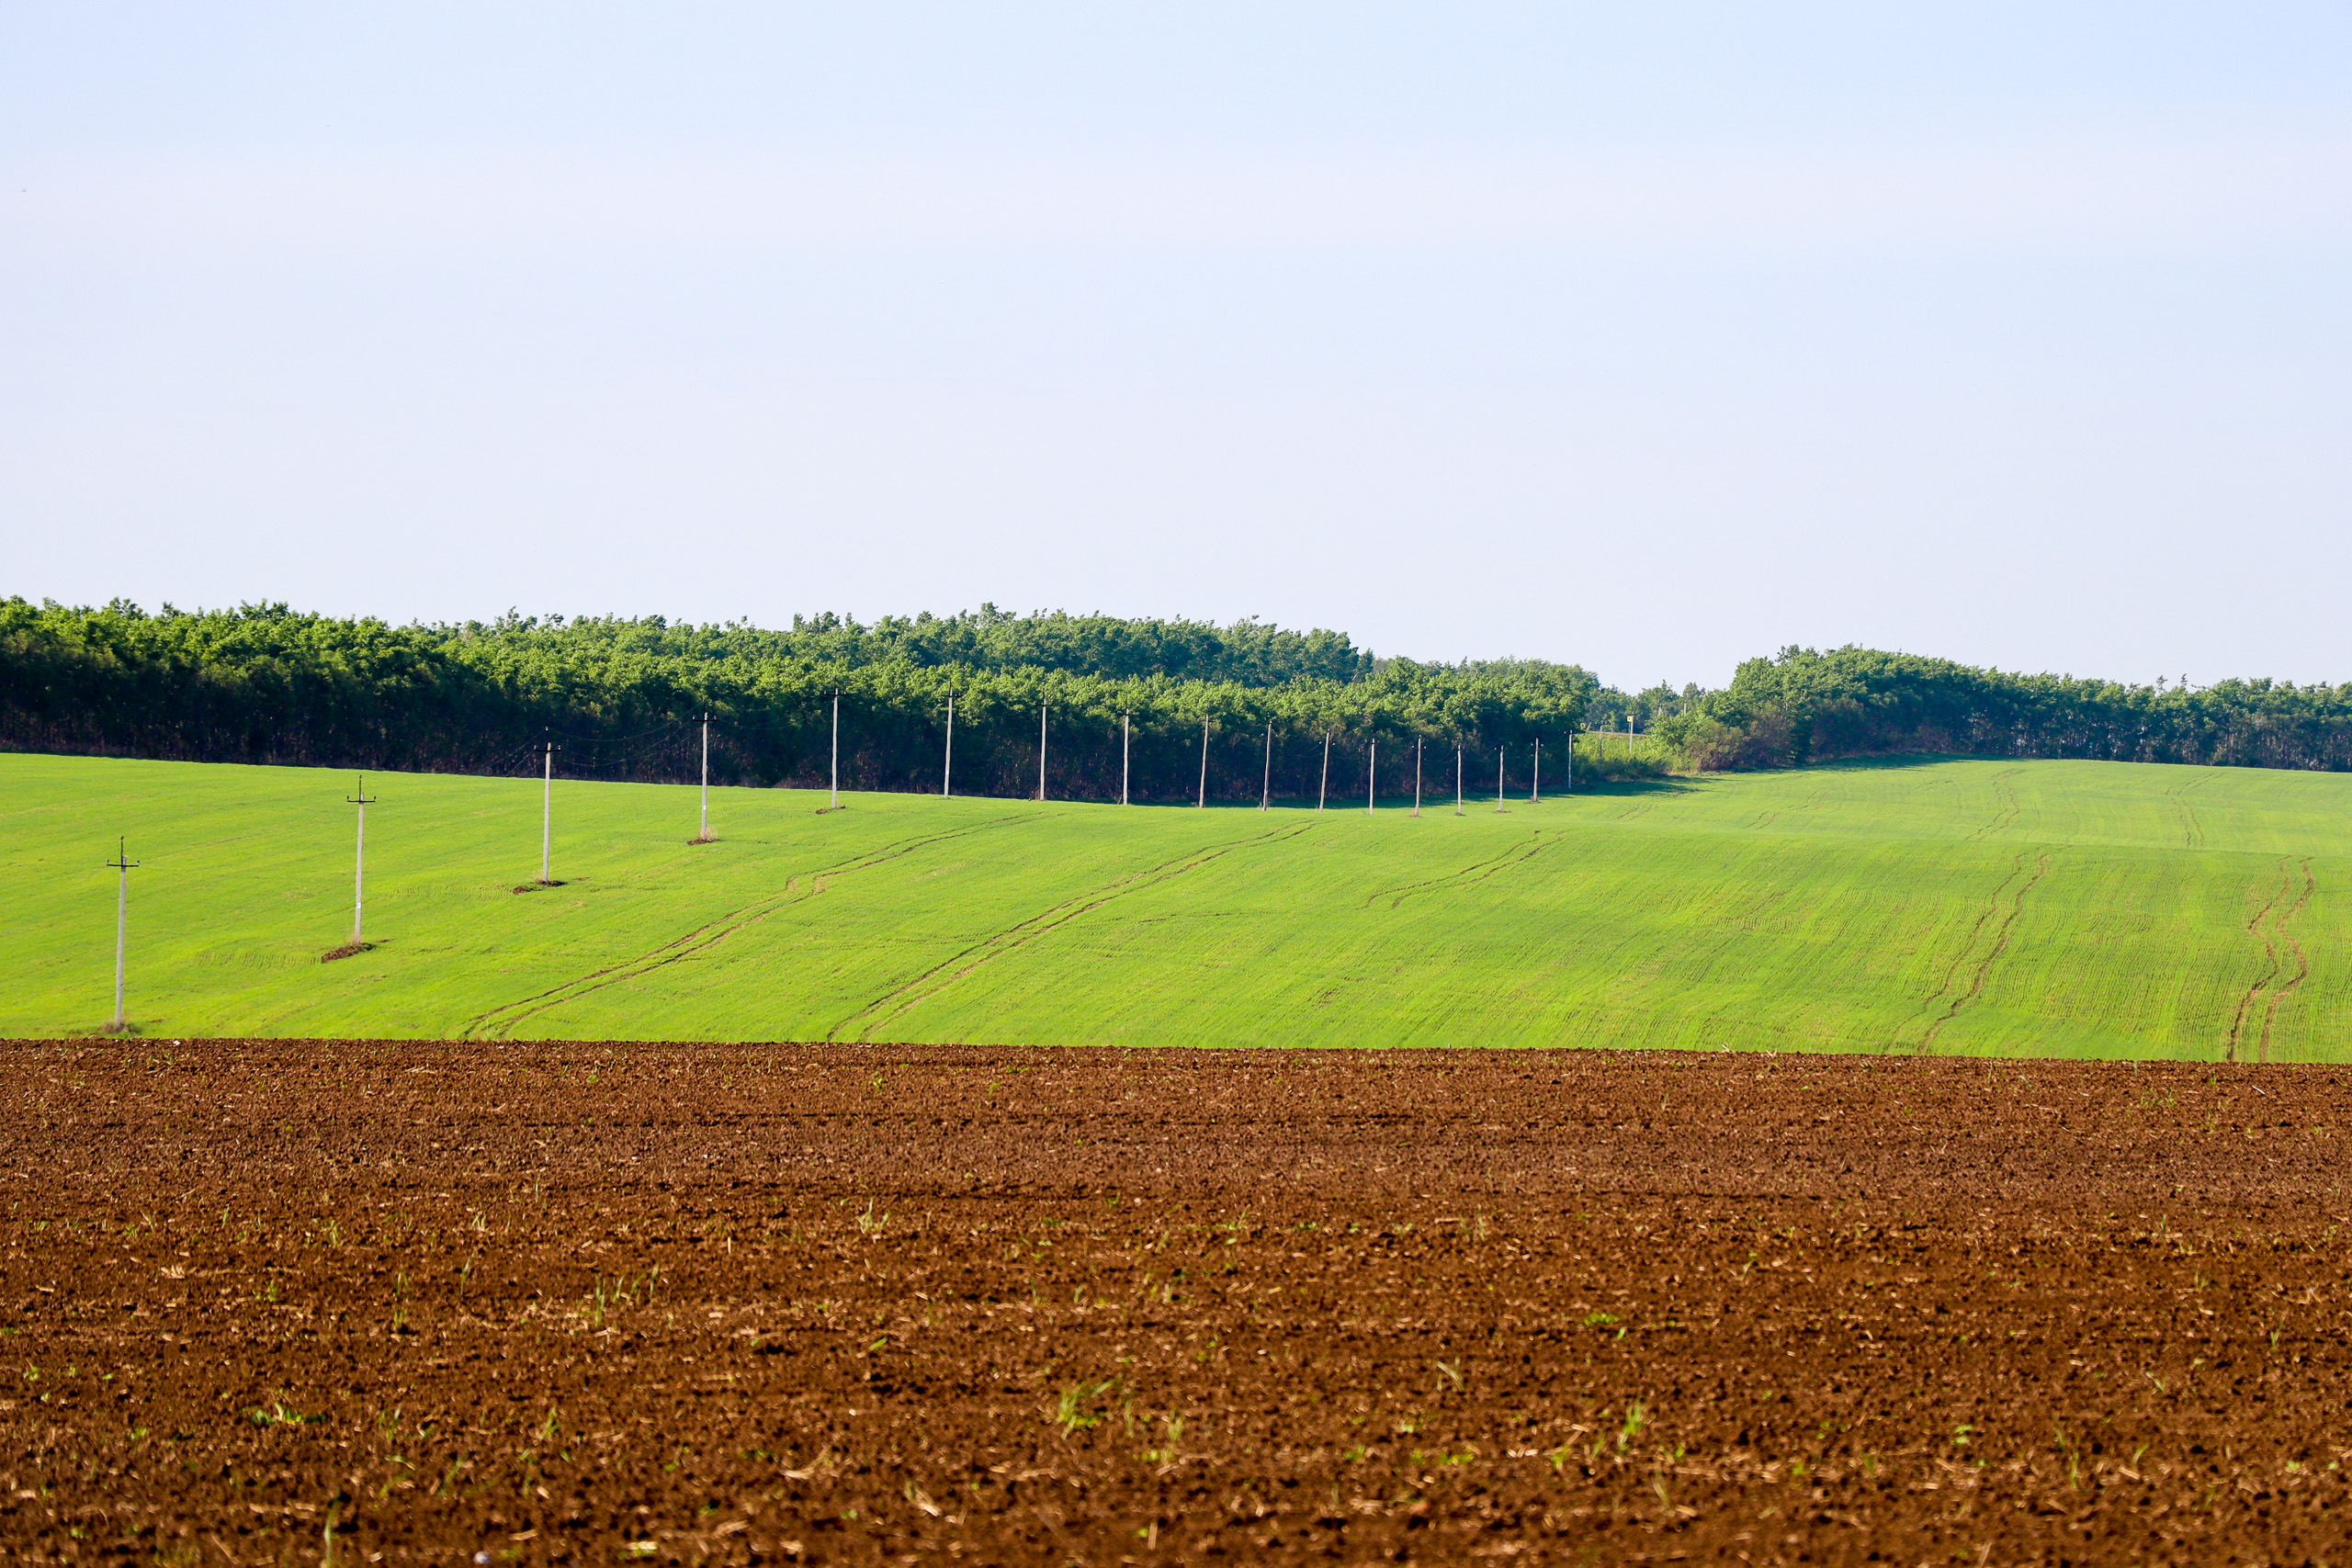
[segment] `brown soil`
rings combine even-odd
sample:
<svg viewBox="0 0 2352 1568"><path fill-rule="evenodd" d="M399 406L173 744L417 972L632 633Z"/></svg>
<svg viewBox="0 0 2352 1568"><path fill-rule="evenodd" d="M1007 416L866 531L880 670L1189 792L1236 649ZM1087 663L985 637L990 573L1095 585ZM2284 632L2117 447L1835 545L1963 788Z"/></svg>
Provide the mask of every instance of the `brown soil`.
<svg viewBox="0 0 2352 1568"><path fill-rule="evenodd" d="M1170 1054L874 1048L145 1042L0 1044L0 1171L8 1199L0 1280L0 1550L12 1557L209 1563L716 1561L1051 1562L1336 1561L2180 1562L2328 1560L2345 1554L2352 1389L2341 1133L2352 1082L2335 1069L1543 1055Z"/></svg>
<svg viewBox="0 0 2352 1568"><path fill-rule="evenodd" d="M375 950L378 944L372 942L361 941L345 943L328 951L322 954L322 962L333 962Z"/></svg>

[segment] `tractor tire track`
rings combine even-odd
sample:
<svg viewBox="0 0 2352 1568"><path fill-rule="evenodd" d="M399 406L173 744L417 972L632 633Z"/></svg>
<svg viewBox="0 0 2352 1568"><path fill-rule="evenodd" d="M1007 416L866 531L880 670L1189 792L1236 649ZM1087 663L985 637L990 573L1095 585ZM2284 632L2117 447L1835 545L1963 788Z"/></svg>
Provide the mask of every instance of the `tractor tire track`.
<svg viewBox="0 0 2352 1568"><path fill-rule="evenodd" d="M1952 998L1944 1015L1931 1022L1920 1043L1921 1054L1930 1053L1939 1032L1983 994L1994 966L2006 952L2027 897L2048 874L2052 863L2047 852L2037 855L2036 866L2030 876L2014 889L2007 911L1999 912L1992 943L1974 971L1967 990ZM1998 909L1999 895L1996 891L1994 908Z"/></svg>
<svg viewBox="0 0 2352 1568"><path fill-rule="evenodd" d="M484 1010L463 1025L460 1039L501 1038L524 1020L616 984L623 983L705 951L717 942L778 910L823 893L832 879L889 862L923 847L1036 819L1041 814L1032 813L966 828L899 840L810 874L804 888L797 877L788 878L784 888L746 904L634 958L603 967L537 994Z"/></svg>
<svg viewBox="0 0 2352 1568"><path fill-rule="evenodd" d="M2223 1060L2236 1062L2246 1041L2249 1021L2260 1009L2260 1022L2253 1040L2256 1060L2265 1062L2278 1001L2300 985L2310 970L2307 955L2288 931L2289 921L2303 908L2316 886L2308 857L2301 863L2304 882L2303 891L2288 905L2289 897L2294 893L2295 866L2283 857L2278 863L2280 884L2246 923L2247 933L2262 944L2265 968L2239 999L2223 1052ZM2291 948L2296 974L2283 985L2277 984L2287 967L2281 946Z"/></svg>
<svg viewBox="0 0 2352 1568"><path fill-rule="evenodd" d="M2175 785L2164 791L2164 797L2177 818L2183 835L2183 848L2203 848L2204 836L2200 823L2188 802L2183 797L2188 792L2200 787L2211 780L2212 774L2208 773L2188 783Z"/></svg>
<svg viewBox="0 0 2352 1568"><path fill-rule="evenodd" d="M2266 967L2239 999L2223 1049L2223 1061L2237 1062L2246 1021L2278 972L2278 955L2274 940L2263 928L2290 886L2285 861L2280 862L2281 884L2245 924L2249 936L2261 942Z"/></svg>
<svg viewBox="0 0 2352 1568"><path fill-rule="evenodd" d="M1548 844L1543 840L1543 829L1538 829L1527 840L1519 841L1494 857L1480 861L1444 875L1375 892L1365 897L1364 906L1368 909L1383 898L1389 899L1392 911L1414 895L1451 886L1465 886L1488 878L1512 866L1523 863L1546 849L1556 846L1563 840L1555 833Z"/></svg>
<svg viewBox="0 0 2352 1568"><path fill-rule="evenodd" d="M2257 1046L2257 1061L2267 1062L2274 1021L2280 1003L2288 998L2310 975L2310 958L2292 933L2291 923L2315 893L2315 877L2309 856L2301 862L2304 886L2293 903L2275 921L2276 935L2291 955L2293 972L2284 984L2272 991L2266 1000L2264 1021Z"/></svg>
<svg viewBox="0 0 2352 1568"><path fill-rule="evenodd" d="M2021 770L2012 768L1996 773L1991 781L2000 801L1993 817L1966 837L1972 840L1981 840L2003 830L2015 823L2022 809L2011 782Z"/></svg>
<svg viewBox="0 0 2352 1568"><path fill-rule="evenodd" d="M989 935L870 1000L827 1031L825 1041L857 1040L940 993L984 965L1056 931L1074 919L1128 895L1170 881L1239 850L1286 840L1308 832L1317 825L1311 822L1283 828L1192 852L1114 882L1092 893L1075 897Z"/></svg>
<svg viewBox="0 0 2352 1568"><path fill-rule="evenodd" d="M1922 1009L1929 1008L1950 995L1962 966L1975 951L1978 939L1986 924L1993 919L2000 906L2001 897L2025 871L2025 852L2020 851L2015 858L2010 871L1996 887L1990 899L1980 910L1971 928L1967 938L1948 966L1940 982L1919 1001Z"/></svg>

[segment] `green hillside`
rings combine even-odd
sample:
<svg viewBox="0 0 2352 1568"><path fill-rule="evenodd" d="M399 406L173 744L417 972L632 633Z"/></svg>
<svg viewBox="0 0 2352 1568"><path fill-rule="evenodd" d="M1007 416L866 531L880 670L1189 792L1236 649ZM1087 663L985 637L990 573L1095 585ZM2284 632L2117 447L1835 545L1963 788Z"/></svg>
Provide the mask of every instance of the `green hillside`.
<svg viewBox="0 0 2352 1568"><path fill-rule="evenodd" d="M779 790L714 790L715 844L695 847L693 789L557 781L554 873L567 886L515 894L538 870L539 782L439 775L369 775L369 932L379 950L322 964L349 931L352 780L319 771L0 754L0 1034L55 1035L102 1024L110 1003L115 881L101 864L125 833L133 857L130 1015L144 1033L1296 1045L1582 1045L2315 1059L2346 1055L2346 918L2330 896L2352 868L2352 777L2307 773L2066 761L1898 761L1673 781L1453 814L1451 802L1329 811L1170 808L860 794L821 815L822 795Z"/></svg>

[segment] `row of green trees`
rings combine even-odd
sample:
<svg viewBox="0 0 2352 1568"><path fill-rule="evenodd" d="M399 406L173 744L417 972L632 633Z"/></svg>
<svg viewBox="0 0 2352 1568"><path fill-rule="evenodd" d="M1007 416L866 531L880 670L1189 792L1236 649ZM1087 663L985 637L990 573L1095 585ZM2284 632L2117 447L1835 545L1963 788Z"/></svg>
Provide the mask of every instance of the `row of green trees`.
<svg viewBox="0 0 2352 1568"><path fill-rule="evenodd" d="M957 792L1022 795L1035 790L1040 709L1046 710L1048 794L1111 799L1125 772L1136 800L1192 799L1199 788L1205 731L1210 797L1253 800L1265 786L1271 730L1272 793L1290 799L1320 790L1328 739L1334 795L1362 794L1376 746L1384 794L1410 790L1415 747L1431 789L1450 784L1459 747L1473 788L1490 788L1499 750L1515 787L1526 784L1539 745L1558 766L1576 732L1634 705L1579 668L1528 660L1442 665L1370 658L1337 633L996 613L861 625L833 616L797 622L791 632L634 620L522 619L409 627L298 614L277 604L205 613L35 605L20 598L0 602L0 745L181 759L483 773L536 771L542 745L556 744L563 773L618 779L687 779L698 768L701 715L712 715L712 776L722 783L819 784L829 775L836 693L841 708L841 777L846 788L937 789L953 697ZM1660 773L1659 761L1592 752L1589 765L1616 775Z"/></svg>
<svg viewBox="0 0 2352 1568"><path fill-rule="evenodd" d="M2312 769L2352 769L2352 687L2233 681L2197 689L2010 673L1878 650L1792 649L1742 664L1728 690L1613 690L1579 667L1518 659L1444 665L1373 657L1336 632L996 611L862 624L834 615L796 620L792 629L551 617L408 626L293 613L283 605L152 615L123 602L96 609L0 600L0 747L185 759L481 773L535 771L549 742L567 775L684 780L698 767L701 715L712 715L713 777L735 784L820 784L828 774L838 693L842 783L851 788L937 789L953 698L958 792L1022 795L1035 790L1039 708L1046 708L1049 794L1110 799L1120 790L1124 729L1131 793L1138 800L1192 799L1199 786L1204 730L1211 798L1254 799L1263 785L1271 729L1272 793L1287 799L1317 794L1329 739L1335 795L1360 794L1376 745L1385 793L1409 789L1415 747L1430 788L1450 785L1458 747L1473 786L1490 787L1498 750L1514 783L1526 781L1538 745L1557 761L1577 732L1634 726L1663 745L1581 748L1585 776L1776 766L1893 751L2087 758Z"/></svg>
<svg viewBox="0 0 2352 1568"><path fill-rule="evenodd" d="M1946 660L1854 648L1823 651L1794 648L1741 664L1729 689L1698 695L1682 712L1659 719L1657 732L1698 770L1774 767L1854 755L1925 752L2028 758L2068 758L2341 771L2352 767L2352 685L2299 685L2264 681L2228 681L2207 687L2124 684L2063 675L2030 675L1969 667Z"/></svg>

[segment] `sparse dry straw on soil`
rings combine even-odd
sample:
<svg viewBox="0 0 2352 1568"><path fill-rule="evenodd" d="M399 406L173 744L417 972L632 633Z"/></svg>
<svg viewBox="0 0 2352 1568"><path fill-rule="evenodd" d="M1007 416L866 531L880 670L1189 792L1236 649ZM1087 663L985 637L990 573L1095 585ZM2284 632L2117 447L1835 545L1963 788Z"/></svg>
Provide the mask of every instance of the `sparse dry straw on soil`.
<svg viewBox="0 0 2352 1568"><path fill-rule="evenodd" d="M1535 1054L1206 1054L861 1048L112 1042L6 1045L6 1231L0 1259L0 1549L20 1560L367 1562L711 1561L1084 1562L1294 1560L1907 1562L2325 1560L2341 1554L2352 1397L2341 1167L2347 1079L2338 1070Z"/></svg>

